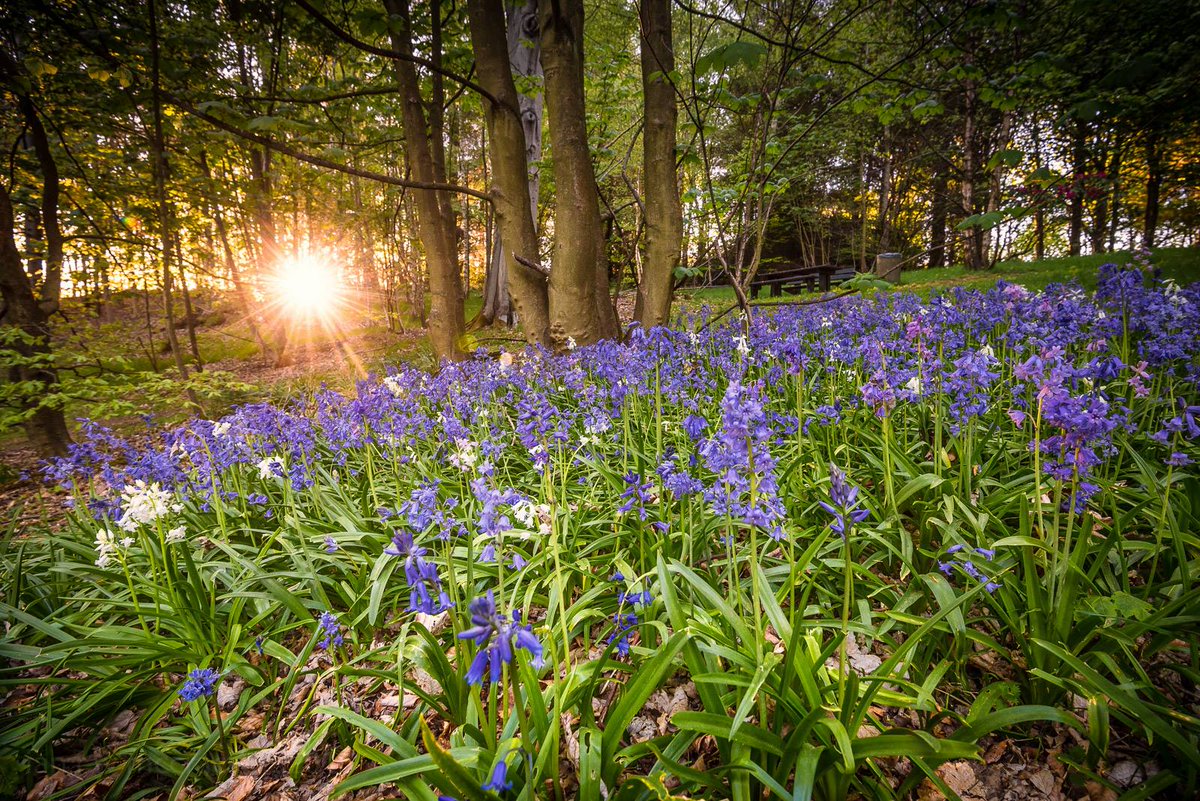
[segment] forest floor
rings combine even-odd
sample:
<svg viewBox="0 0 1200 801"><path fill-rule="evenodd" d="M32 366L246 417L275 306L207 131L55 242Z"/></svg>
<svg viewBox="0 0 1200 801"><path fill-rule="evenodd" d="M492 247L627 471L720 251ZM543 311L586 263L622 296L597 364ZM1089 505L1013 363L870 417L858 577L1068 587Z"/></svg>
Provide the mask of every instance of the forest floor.
<svg viewBox="0 0 1200 801"><path fill-rule="evenodd" d="M312 332L300 339L287 366L277 366L248 349L236 323L203 325L201 347L208 371L225 375L249 388L251 398L278 402L325 385L338 389L350 389L356 380L400 361L419 363L430 358L421 330L398 334L368 320L324 335ZM1112 801L1117 793L1096 783L1071 785L1069 766L1058 760L1065 751L1080 746L1078 735L1064 727L1048 726L1036 740L1015 741L999 736L986 741L982 763L951 762L938 771L939 778L964 801L993 801L1030 798ZM327 798L334 786L356 768L349 752L320 752L294 785L287 770L311 733L298 731L279 742L261 742L262 751L239 763L235 774L216 791L231 800ZM7 531L27 534L62 525L62 496L40 482L36 455L11 436L0 442L0 525ZM1035 288L1054 282L1073 280L1093 287L1095 269L1113 256L1003 264L995 271L980 275L956 268L905 274L899 288L924 294L954 286L982 287L1001 279ZM1153 771L1137 743L1115 743L1106 777L1119 786L1129 786ZM137 366L137 340L128 332L137 322L132 316L92 344L92 356L99 349L115 364L120 357ZM1183 283L1200 280L1200 250L1175 249L1161 251L1155 258L1165 275ZM720 312L734 301L727 287L681 292L680 308L692 311L706 305ZM47 798L78 780L61 771L43 778L25 798L29 801ZM472 333L478 343L490 347L519 347L520 340L504 329L485 329ZM647 718L633 723L653 729L670 716L677 698L665 697L656 719L653 703L647 707ZM228 404L246 399L246 390L214 398L208 416L221 415ZM111 417L109 421L126 434L146 425L132 414ZM928 781L916 793L922 801L946 797ZM166 404L146 408L166 424L177 418ZM346 797L356 801L393 796L385 792L361 791ZM118 742L128 721L118 717L108 735ZM218 298L208 300L213 321L227 312ZM631 313L632 297L622 297L623 318ZM234 695L221 704L237 702Z"/></svg>

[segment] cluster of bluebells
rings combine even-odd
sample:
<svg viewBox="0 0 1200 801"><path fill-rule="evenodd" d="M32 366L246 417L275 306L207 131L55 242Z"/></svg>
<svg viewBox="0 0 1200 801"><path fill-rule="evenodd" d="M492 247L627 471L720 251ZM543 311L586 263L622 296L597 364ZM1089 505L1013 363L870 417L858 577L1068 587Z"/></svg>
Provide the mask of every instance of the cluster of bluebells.
<svg viewBox="0 0 1200 801"><path fill-rule="evenodd" d="M214 669L196 669L191 671L178 693L179 697L185 702L189 703L213 695L220 680L220 674Z"/></svg>
<svg viewBox="0 0 1200 801"><path fill-rule="evenodd" d="M770 425L760 386L736 380L729 383L720 404L721 422L717 435L703 442L698 449L708 467L719 479L704 494L714 511L750 526L766 529L773 538L782 539L781 524L785 516L775 471L776 461L770 449L775 437Z"/></svg>
<svg viewBox="0 0 1200 801"><path fill-rule="evenodd" d="M435 375L407 366L377 381L363 381L349 398L326 390L288 406L247 404L220 421L199 420L161 433L161 444L148 448L88 422L67 457L48 463L46 477L75 489L97 521L96 562L102 566L142 556L121 533L155 525L169 542L183 542L189 533L168 519L186 503L190 521L229 508L256 530L270 530L287 506L313 500L303 492L319 481L350 481L370 463L394 465L397 486L370 501L383 524L378 547L403 560L410 610L432 614L451 607L436 565L420 543L464 539L469 552L520 570L542 548L559 520L567 530L577 505L549 506L534 494L545 480L565 489L608 486L614 473L624 479L606 498L583 500L616 526L642 526L666 534L664 521L684 518L682 512L715 515L736 525L711 527L739 538L747 528L776 536L823 521L791 520L785 503L800 505L778 461L803 438L840 438L855 427L910 426L916 409L941 411L951 432L990 432L980 450L999 442L1015 458L1035 458L1076 513L1098 504L1107 460L1129 445L1180 471L1190 467L1200 451L1200 286L1180 287L1147 274L1149 269L1103 268L1095 296L1065 284L1034 292L1006 283L983 292L960 289L928 300L903 292L842 299L827 304L781 308L724 325L690 319L687 330L633 329L628 338L552 354L538 350L443 365ZM500 614L490 594L471 602L469 638L480 647L470 672L476 684L524 649L540 662L542 646L518 616ZM870 502L837 466L830 466L830 494L819 502L839 536L867 519ZM619 596L614 642L619 653L628 652L630 632L649 600L643 591ZM987 584L988 552L949 551L943 569ZM662 410L651 456L637 442L651 407ZM330 650L343 642L336 616L321 615L320 644ZM331 562L356 556L341 535L322 540Z"/></svg>
<svg viewBox="0 0 1200 801"><path fill-rule="evenodd" d="M322 635L322 639L318 643L318 647L322 650L329 650L341 646L344 642L337 616L330 612L326 611L319 616L318 623L318 633Z"/></svg>
<svg viewBox="0 0 1200 801"><path fill-rule="evenodd" d="M609 580L620 588L617 592L618 611L613 615L614 630L609 640L620 657L628 657L630 650L629 638L635 628L641 621L640 615L653 601L653 596L649 590L630 592L624 590L625 575L616 571Z"/></svg>
<svg viewBox="0 0 1200 801"><path fill-rule="evenodd" d="M991 594L1001 587L1000 583L988 576L976 566L973 557L977 556L982 558L987 564L994 561L996 554L995 550L979 547L969 550L962 544L956 544L947 548L945 552L947 556L946 561L938 560L938 569L948 577L952 577L960 573L967 576L977 582L983 583L986 591Z"/></svg>

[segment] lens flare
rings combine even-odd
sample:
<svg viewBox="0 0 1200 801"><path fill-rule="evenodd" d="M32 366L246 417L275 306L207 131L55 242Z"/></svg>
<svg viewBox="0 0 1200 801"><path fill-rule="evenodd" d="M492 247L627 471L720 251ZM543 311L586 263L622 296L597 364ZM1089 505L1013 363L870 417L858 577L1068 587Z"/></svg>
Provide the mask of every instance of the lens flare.
<svg viewBox="0 0 1200 801"><path fill-rule="evenodd" d="M302 254L280 263L274 281L276 294L281 306L291 315L299 317L315 317L326 318L335 315L341 300L342 288L336 268L312 254Z"/></svg>

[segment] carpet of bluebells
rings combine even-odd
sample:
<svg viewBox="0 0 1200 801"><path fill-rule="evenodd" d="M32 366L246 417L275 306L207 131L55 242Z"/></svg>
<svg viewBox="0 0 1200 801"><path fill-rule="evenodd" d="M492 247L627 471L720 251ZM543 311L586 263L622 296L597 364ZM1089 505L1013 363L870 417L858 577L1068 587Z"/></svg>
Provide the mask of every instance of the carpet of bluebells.
<svg viewBox="0 0 1200 801"><path fill-rule="evenodd" d="M321 391L290 406L246 405L220 421L197 420L136 447L97 423L47 475L74 498L67 529L10 540L0 574L5 691L21 695L5 712L0 751L50 772L57 753L85 754L93 764L86 777L110 797L218 786L257 751L301 732L290 772L349 747L352 763L334 794L381 786L415 801L496 799L905 798L930 785L949 793L938 766L978 758L989 742L1067 733L1058 759L1076 782L1125 790L1106 775L1117 751L1142 762L1140 796L1191 797L1199 785L1200 481L1200 288L1181 288L1135 269L1105 267L1095 296L1063 284L1035 294L1016 285L932 297L883 292L711 322L706 317L561 354L482 355L431 374L408 368L360 384L354 397ZM96 735L123 714L127 732L118 742Z"/></svg>

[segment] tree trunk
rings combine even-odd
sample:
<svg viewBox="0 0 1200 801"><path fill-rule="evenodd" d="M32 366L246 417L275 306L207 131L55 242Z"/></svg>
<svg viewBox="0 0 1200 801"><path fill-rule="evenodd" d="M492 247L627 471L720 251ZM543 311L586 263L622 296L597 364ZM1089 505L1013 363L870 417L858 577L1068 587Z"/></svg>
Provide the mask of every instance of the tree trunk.
<svg viewBox="0 0 1200 801"><path fill-rule="evenodd" d="M149 13L151 48L151 98L152 126L150 146L154 187L159 224L162 267L162 287L167 323L167 337L181 379L186 381L189 374L176 332L172 292L173 276L171 266L172 217L166 190L166 178L167 168L160 93L159 50L157 19L155 0L150 0L148 9ZM194 391L189 388L187 394L189 401L198 409L202 408Z"/></svg>
<svg viewBox="0 0 1200 801"><path fill-rule="evenodd" d="M669 322L674 274L680 260L683 231L683 223L676 166L677 111L675 90L668 75L675 69L670 0L642 0L640 9L641 27L641 65L644 111L643 147L643 191L645 206L645 252L635 311L635 320L644 327L664 325Z"/></svg>
<svg viewBox="0 0 1200 801"><path fill-rule="evenodd" d="M1083 223L1084 182L1083 177L1086 170L1086 152L1085 147L1086 141L1083 123L1079 122L1073 137L1072 158L1073 180L1069 222L1069 256L1079 256L1081 252L1081 246Z"/></svg>
<svg viewBox="0 0 1200 801"><path fill-rule="evenodd" d="M608 269L596 182L587 136L583 82L583 0L541 0L539 11L542 39L542 63L545 74L545 93L550 125L556 193L554 251L549 293L551 338L559 348L573 340L581 345L617 335L617 318L608 294Z"/></svg>
<svg viewBox="0 0 1200 801"><path fill-rule="evenodd" d="M879 252L890 252L891 246L890 204L893 188L893 157L891 151L891 139L890 126L884 125L881 143L883 151L881 155L881 177L877 225L877 245Z"/></svg>
<svg viewBox="0 0 1200 801"><path fill-rule="evenodd" d="M1121 209L1121 171L1123 159L1123 148L1124 142L1122 133L1118 130L1115 136L1112 158L1109 171L1109 178L1112 187L1109 231L1107 235L1108 248L1110 252L1116 250L1116 241Z"/></svg>
<svg viewBox="0 0 1200 801"><path fill-rule="evenodd" d="M967 84L964 108L963 152L964 158L961 182L962 209L965 217L973 216L977 211L976 184L979 177L976 90L973 84ZM981 226L970 226L964 233L965 258L964 263L968 270L983 270L986 266L983 230Z"/></svg>
<svg viewBox="0 0 1200 801"><path fill-rule="evenodd" d="M492 170L492 193L497 229L494 258L499 269L488 271L492 282L487 300L493 301L493 315L502 307L499 282L502 274L507 277L507 291L513 301L529 343L550 346L548 297L545 277L527 264L538 262L539 250L535 222L536 201L531 197L530 155L526 140L525 119L538 123L538 115L531 101L517 94L510 65L520 64L513 59L514 52L522 49L521 38L530 32L522 20L536 19L533 3L527 3L515 12L505 38L504 12L498 0L471 0L468 4L472 42L481 83L498 101L498 107L488 103L485 115L491 146L489 153Z"/></svg>
<svg viewBox="0 0 1200 801"><path fill-rule="evenodd" d="M51 352L50 333L47 316L35 297L31 283L22 263L16 244L14 213L10 195L4 182L0 181L0 293L5 305L5 322L21 330L27 341L14 343L13 348L22 357L39 357L40 364L18 366L11 369L9 379L14 382L39 382L43 396L58 392L58 375L50 361ZM66 455L68 446L71 441L61 407L54 405L42 405L42 399L22 399L30 416L24 424L28 440L41 456L48 457Z"/></svg>
<svg viewBox="0 0 1200 801"><path fill-rule="evenodd" d="M234 286L235 295L251 333L264 356L273 361L277 359L261 333L261 329L256 320L255 311L232 249L222 207L215 191L215 187L205 150L200 151L200 163L205 181L206 196L205 205L211 214L222 250L224 265Z"/></svg>
<svg viewBox="0 0 1200 801"><path fill-rule="evenodd" d="M948 167L943 165L938 167L933 179L932 194L930 244L928 266L934 269L946 266L946 246L947 230L949 179Z"/></svg>
<svg viewBox="0 0 1200 801"><path fill-rule="evenodd" d="M1042 189L1035 198L1035 259L1039 261L1043 260L1045 249L1045 220L1046 190ZM1035 172L1040 170L1042 166L1042 157L1040 127L1040 120L1034 119L1032 138L1034 149L1034 162Z"/></svg>
<svg viewBox="0 0 1200 801"><path fill-rule="evenodd" d="M448 200L443 204L438 191L414 190L419 232L428 268L431 305L428 320L430 339L436 356L440 359L456 360L465 357L460 341L465 328L461 290L457 268L453 218L447 214ZM418 182L433 183L443 181L436 172L417 74L412 62L395 59L393 63L403 106L402 121L406 156L410 174ZM407 0L384 0L385 9L394 19L390 31L394 49L406 55L412 55L411 22Z"/></svg>
<svg viewBox="0 0 1200 801"><path fill-rule="evenodd" d="M43 184L40 213L45 246L44 275L39 294L39 300L43 305L47 314L53 314L58 308L60 301L63 258L63 238L59 221L59 202L60 188L59 175L46 132L31 98L27 95L18 95L18 101L32 140L42 176Z"/></svg>
<svg viewBox="0 0 1200 801"><path fill-rule="evenodd" d="M203 372L203 361L199 350L196 332L196 315L191 301L182 249L181 236L177 233L174 237L175 252L179 275L181 292L184 301L185 319L185 328L187 332L190 350L193 360L193 365L197 372Z"/></svg>
<svg viewBox="0 0 1200 801"><path fill-rule="evenodd" d="M1157 130L1147 135L1145 146L1145 158L1147 167L1146 200L1143 222L1143 247L1154 248L1156 244L1156 237L1159 215L1160 193L1163 179L1162 162L1161 135Z"/></svg>
<svg viewBox="0 0 1200 801"><path fill-rule="evenodd" d="M993 214L999 211L1001 204L1004 172L1005 168L1003 162L999 162L991 170L988 182L988 192L985 207L985 213ZM992 253L992 244L996 227L990 226L980 230L980 250L984 260L982 267L990 269L999 258L999 244L995 254ZM994 152L998 153L1008 148L1015 114L1007 110L1002 116L997 131Z"/></svg>

